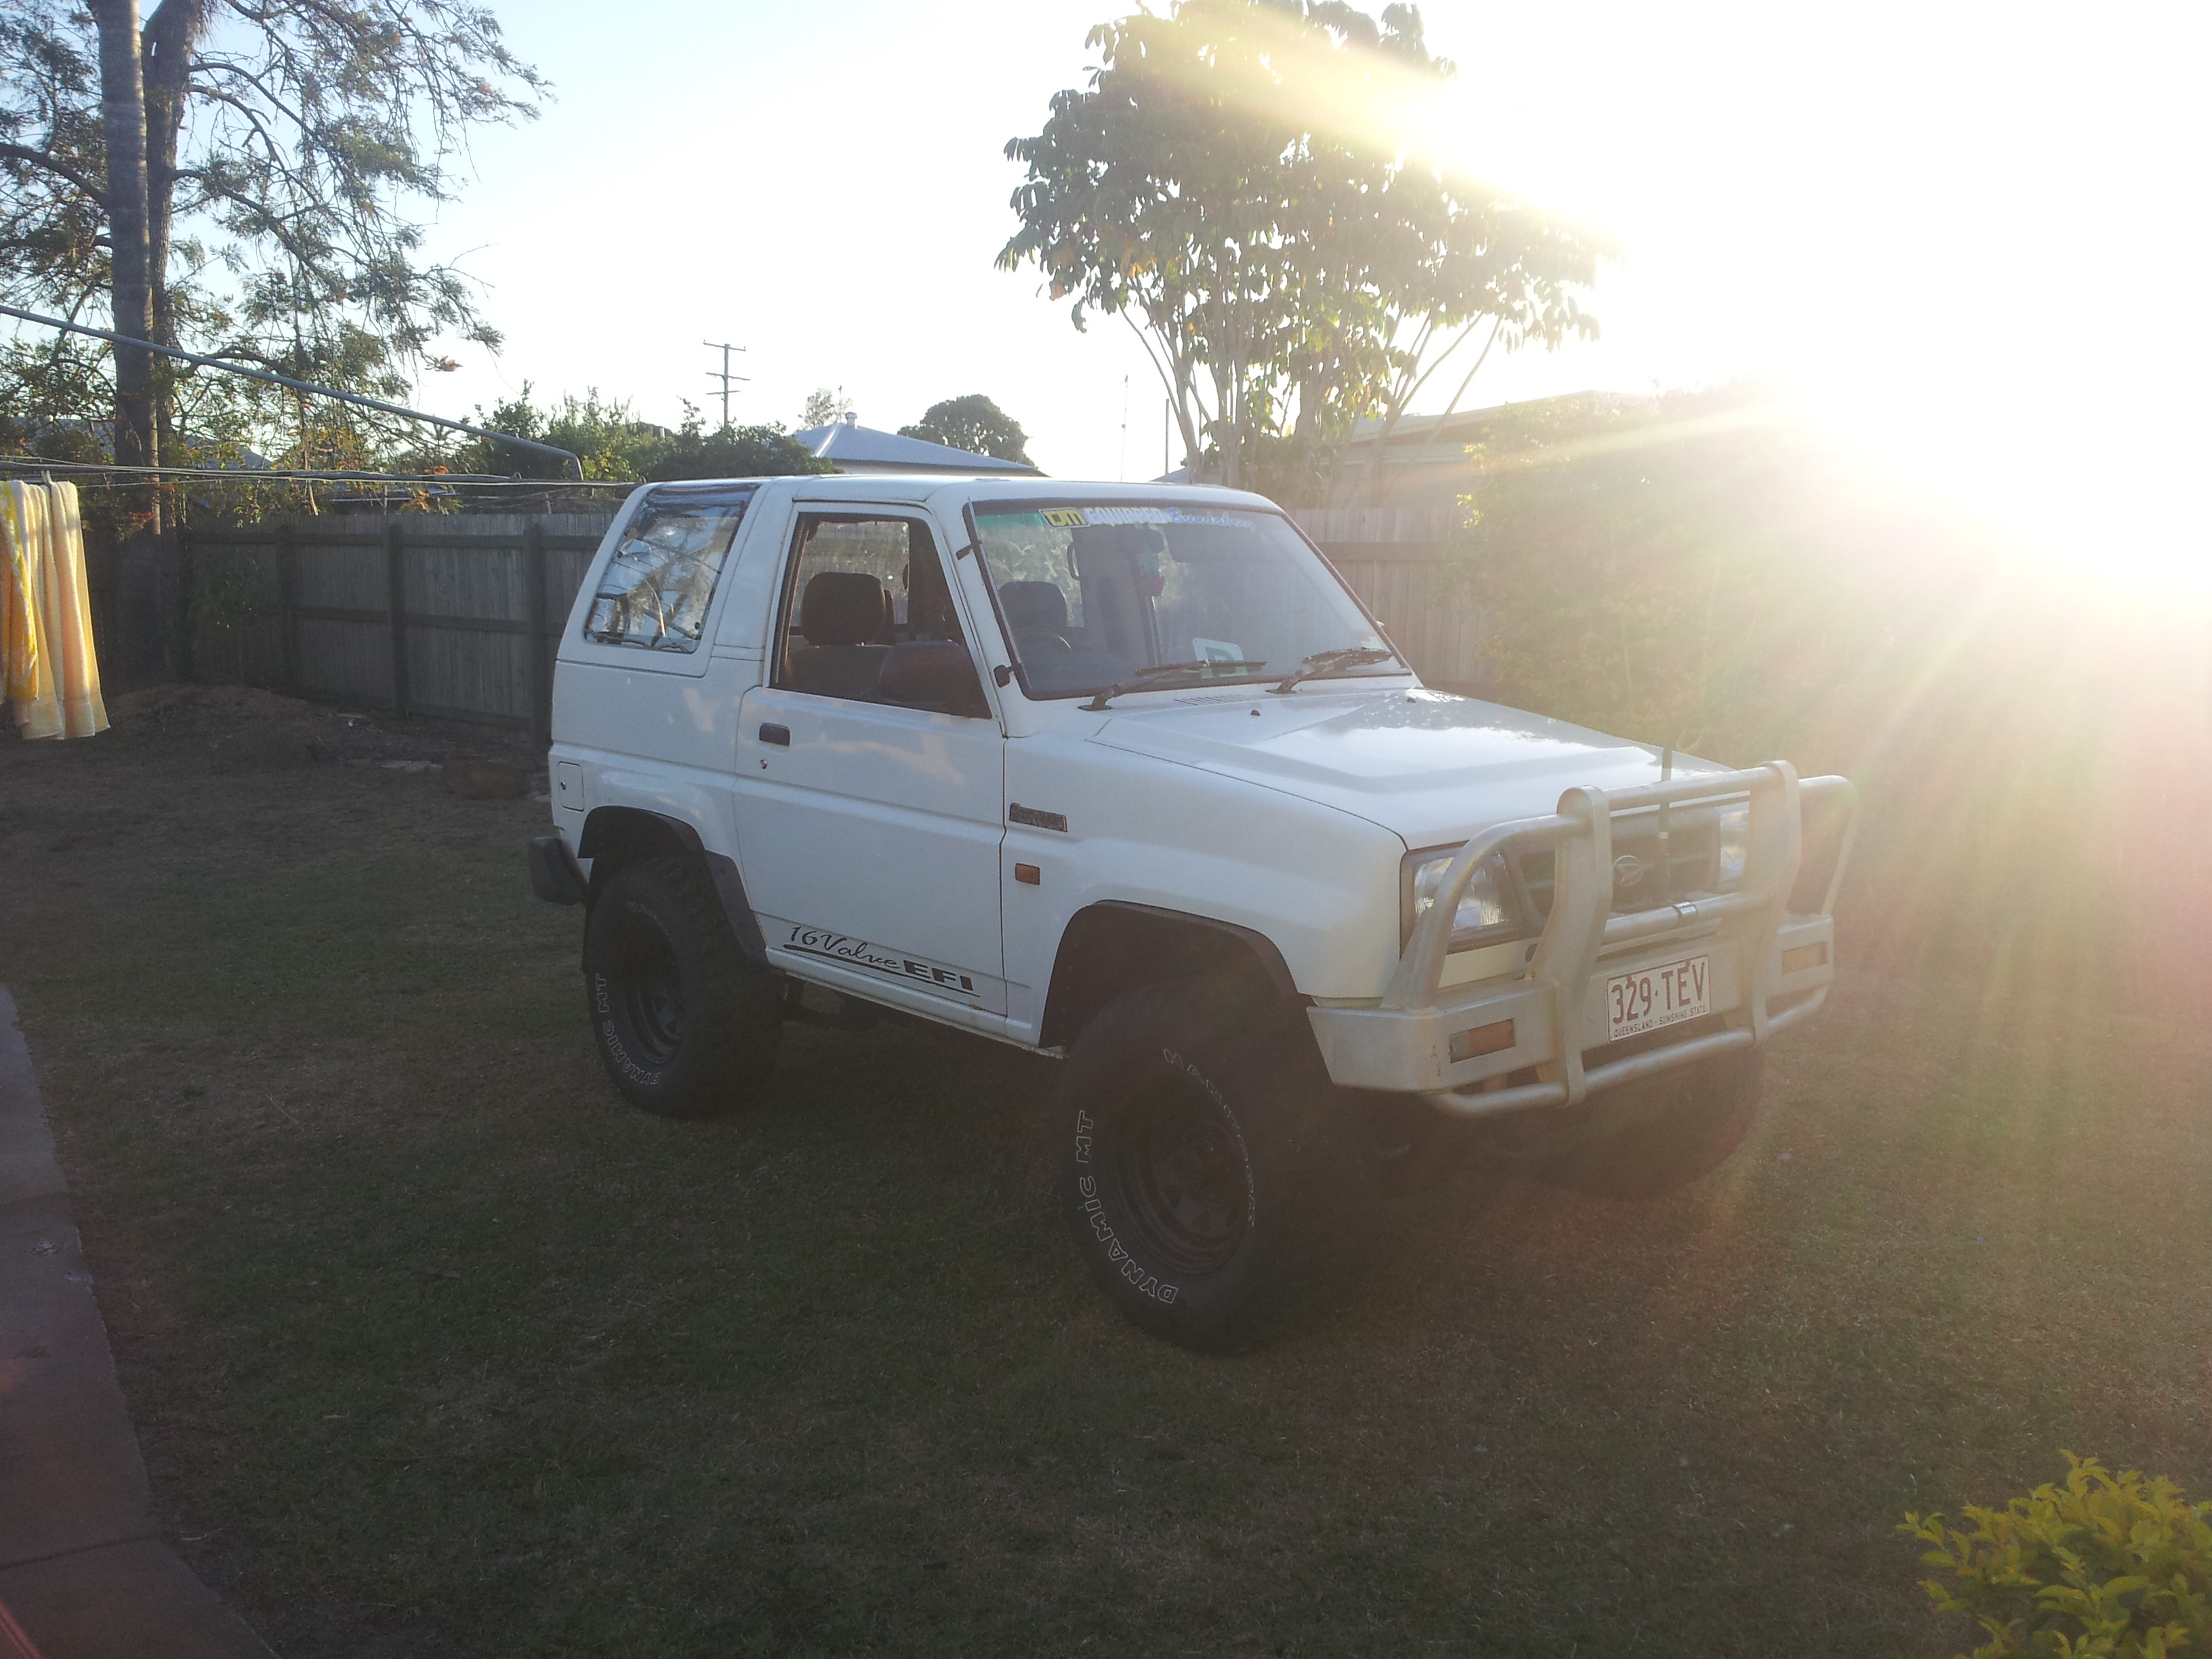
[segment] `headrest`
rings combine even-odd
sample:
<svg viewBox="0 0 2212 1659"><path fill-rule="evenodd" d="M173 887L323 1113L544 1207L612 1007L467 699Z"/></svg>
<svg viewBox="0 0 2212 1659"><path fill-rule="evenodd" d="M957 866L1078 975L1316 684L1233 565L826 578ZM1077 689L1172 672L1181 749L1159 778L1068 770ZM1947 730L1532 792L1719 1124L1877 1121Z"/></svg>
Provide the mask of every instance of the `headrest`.
<svg viewBox="0 0 2212 1659"><path fill-rule="evenodd" d="M890 597L878 577L864 572L822 572L808 580L800 606L800 629L809 644L818 647L882 642L890 635Z"/></svg>
<svg viewBox="0 0 2212 1659"><path fill-rule="evenodd" d="M1065 594L1056 584L1048 580L1018 580L1004 583L999 588L1000 600L1010 629L1017 635L1033 632L1060 632L1068 625Z"/></svg>

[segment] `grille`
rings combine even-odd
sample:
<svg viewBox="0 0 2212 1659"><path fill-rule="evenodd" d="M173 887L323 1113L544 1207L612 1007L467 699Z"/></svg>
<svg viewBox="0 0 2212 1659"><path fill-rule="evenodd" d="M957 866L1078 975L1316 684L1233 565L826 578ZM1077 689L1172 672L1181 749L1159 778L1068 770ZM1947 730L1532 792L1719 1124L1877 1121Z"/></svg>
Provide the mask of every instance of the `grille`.
<svg viewBox="0 0 2212 1659"><path fill-rule="evenodd" d="M1675 811L1669 816L1663 869L1657 817L1642 814L1613 821L1612 842L1615 872L1611 908L1616 914L1646 909L1696 893L1713 892L1717 882L1718 814L1711 808ZM1555 881L1555 854L1548 848L1520 854L1512 860L1515 875L1537 917L1548 919Z"/></svg>

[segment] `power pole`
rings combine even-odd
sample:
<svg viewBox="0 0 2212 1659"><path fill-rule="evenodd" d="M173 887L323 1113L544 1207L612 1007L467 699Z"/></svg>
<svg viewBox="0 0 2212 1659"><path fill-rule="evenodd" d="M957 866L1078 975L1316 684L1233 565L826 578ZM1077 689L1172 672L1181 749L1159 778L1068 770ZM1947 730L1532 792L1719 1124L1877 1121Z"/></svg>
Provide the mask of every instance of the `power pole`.
<svg viewBox="0 0 2212 1659"><path fill-rule="evenodd" d="M1129 387L1129 376L1124 374L1124 394L1121 428L1121 456L1119 476L1121 481L1127 482Z"/></svg>
<svg viewBox="0 0 2212 1659"><path fill-rule="evenodd" d="M726 343L702 342L712 349L719 349L722 354L722 366L720 371L707 371L708 378L719 380L721 388L722 428L728 428L731 424L730 403L732 382L746 382L750 377L732 374L730 365L731 354L734 351L742 353L745 349Z"/></svg>

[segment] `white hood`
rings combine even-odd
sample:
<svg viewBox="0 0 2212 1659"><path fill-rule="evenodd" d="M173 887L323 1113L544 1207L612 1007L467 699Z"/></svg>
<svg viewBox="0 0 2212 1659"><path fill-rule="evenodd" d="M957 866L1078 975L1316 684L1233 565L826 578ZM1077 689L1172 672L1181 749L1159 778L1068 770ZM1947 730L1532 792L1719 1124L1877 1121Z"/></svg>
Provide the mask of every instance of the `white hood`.
<svg viewBox="0 0 2212 1659"><path fill-rule="evenodd" d="M1481 701L1421 689L1349 690L1310 686L1280 697L1257 687L1243 696L1209 691L1113 709L1091 741L1231 777L1330 806L1378 823L1417 848L1452 842L1496 822L1553 811L1563 792L1577 785L1618 788L1658 780L1659 752L1646 745ZM1677 757L1677 772L1720 769L1692 758Z"/></svg>

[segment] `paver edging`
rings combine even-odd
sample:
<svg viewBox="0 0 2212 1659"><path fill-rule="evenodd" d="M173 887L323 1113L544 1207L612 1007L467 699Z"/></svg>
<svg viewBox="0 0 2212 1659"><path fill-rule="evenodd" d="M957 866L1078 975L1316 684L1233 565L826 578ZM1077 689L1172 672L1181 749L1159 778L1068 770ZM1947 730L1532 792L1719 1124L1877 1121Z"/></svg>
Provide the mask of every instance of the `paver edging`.
<svg viewBox="0 0 2212 1659"><path fill-rule="evenodd" d="M41 1659L274 1659L270 1649L197 1577L161 1538L143 1460L113 1367L112 1358L12 997L0 987L0 1620L10 1613Z"/></svg>

